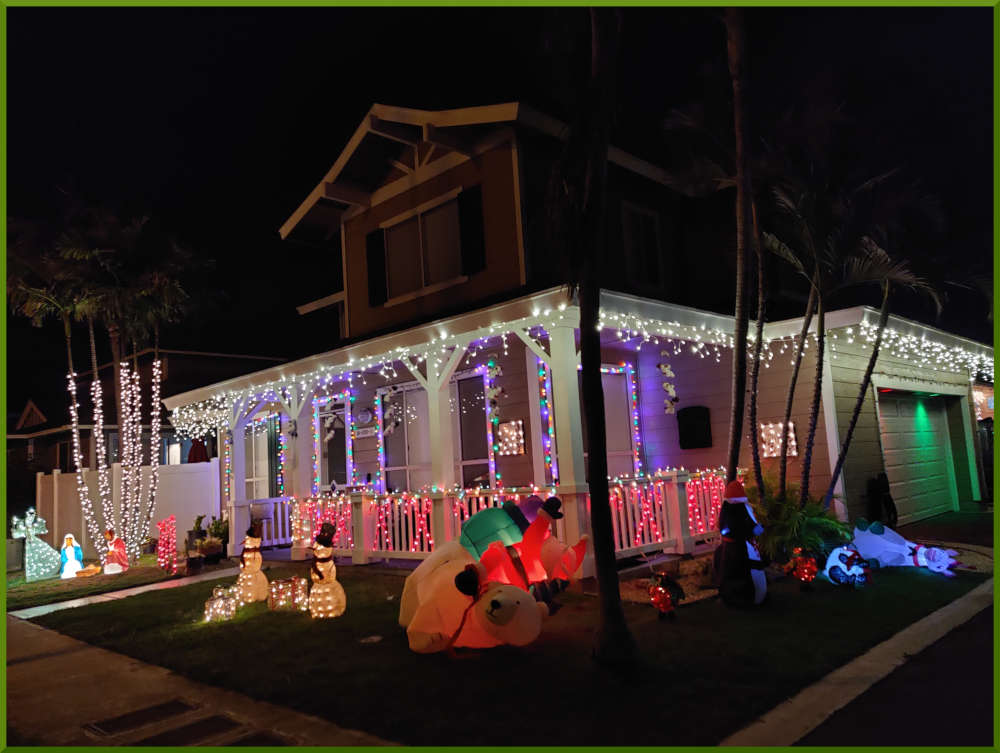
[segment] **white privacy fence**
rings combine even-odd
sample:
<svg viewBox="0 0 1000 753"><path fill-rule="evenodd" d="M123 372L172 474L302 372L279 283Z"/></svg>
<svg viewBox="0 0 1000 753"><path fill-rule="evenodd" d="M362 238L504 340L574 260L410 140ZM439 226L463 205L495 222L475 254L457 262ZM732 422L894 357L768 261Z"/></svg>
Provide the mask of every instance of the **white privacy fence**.
<svg viewBox="0 0 1000 753"><path fill-rule="evenodd" d="M235 555L252 518L263 520L263 546L293 545L293 558L304 556L324 522L334 526L334 552L360 563L375 559L422 559L432 552L435 545L458 537L462 524L477 512L509 501L517 503L534 494L549 496L545 490L474 489L458 493L381 493L363 492L298 499L286 497L234 502L229 508L235 524L230 526L230 552ZM609 483L615 552L621 558L652 551L689 553L700 543L712 543L718 537L715 527L725 481L724 473L672 471L649 478ZM558 488L553 492L562 499L564 509L577 504L579 513L575 518L585 533L589 526L589 495L562 493ZM567 518L559 520L555 531L562 540L567 540Z"/></svg>
<svg viewBox="0 0 1000 753"><path fill-rule="evenodd" d="M197 515L205 515L207 523L213 515L220 516L219 460L214 458L207 462L159 466L156 502L148 535L155 538L158 534L156 522L172 514L176 516L179 543L184 537L184 532L192 527ZM86 557L96 557L97 553L86 527L77 488L75 473L62 473L57 470L49 474L37 473L35 506L39 515L46 520L48 533L40 537L54 547L66 533L72 533L80 544ZM99 516L101 510L97 470L86 470L84 477L93 507ZM110 477L113 503L116 510L120 510L120 496L121 465L116 463L111 466ZM147 499L150 477L150 466L142 466L142 502Z"/></svg>

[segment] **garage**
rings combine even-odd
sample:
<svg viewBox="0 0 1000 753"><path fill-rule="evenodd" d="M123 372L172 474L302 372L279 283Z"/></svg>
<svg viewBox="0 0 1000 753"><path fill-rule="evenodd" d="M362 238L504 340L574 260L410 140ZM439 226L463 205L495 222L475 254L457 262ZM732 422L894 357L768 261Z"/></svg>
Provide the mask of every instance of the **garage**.
<svg viewBox="0 0 1000 753"><path fill-rule="evenodd" d="M946 398L941 396L880 389L878 402L880 431L884 465L898 513L898 521L900 525L959 508L956 483L954 461L948 424Z"/></svg>

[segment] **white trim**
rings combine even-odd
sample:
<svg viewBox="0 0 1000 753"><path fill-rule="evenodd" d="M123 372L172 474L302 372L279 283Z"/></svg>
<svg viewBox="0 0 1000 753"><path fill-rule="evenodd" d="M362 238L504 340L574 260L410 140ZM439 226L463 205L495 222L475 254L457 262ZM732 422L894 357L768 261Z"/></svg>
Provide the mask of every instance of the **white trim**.
<svg viewBox="0 0 1000 753"><path fill-rule="evenodd" d="M349 369L352 363L379 354L386 354L388 359L396 349L406 349L423 344L429 345L440 338L443 332L460 334L468 343L495 330L498 325L509 323L513 326L530 317L537 317L540 310L554 310L567 303L566 286L559 286L489 307L446 318L335 349L162 399L168 410L230 392L234 392L275 381L288 381L322 367ZM567 309L568 321L572 320L572 313Z"/></svg>
<svg viewBox="0 0 1000 753"><path fill-rule="evenodd" d="M454 278L427 286L418 289L395 297L388 300L382 305L385 309L423 297L449 288L467 282L469 278L464 274Z"/></svg>
<svg viewBox="0 0 1000 753"><path fill-rule="evenodd" d="M429 200L417 206L395 215L383 221L378 224L378 229L387 229L411 218L429 211L456 198L465 189L462 185L439 196Z"/></svg>
<svg viewBox="0 0 1000 753"><path fill-rule="evenodd" d="M345 301L346 294L344 290L296 307L296 311L302 316L313 311L321 309L337 303L341 303Z"/></svg>
<svg viewBox="0 0 1000 753"><path fill-rule="evenodd" d="M518 251L519 279L522 286L526 285L526 258L524 241L525 209L522 202L523 184L523 173L520 148L516 137L511 139L512 160L514 172L513 182L514 192L516 238Z"/></svg>
<svg viewBox="0 0 1000 753"><path fill-rule="evenodd" d="M873 371L872 378L872 385L876 388L887 388L913 392L917 391L924 392L932 392L949 395L967 396L969 387L965 385L959 385L928 380L908 378Z"/></svg>
<svg viewBox="0 0 1000 753"><path fill-rule="evenodd" d="M837 462L841 445L837 415L831 364L832 353L828 340L824 340L824 352L822 378L822 408L828 451L829 473L832 474ZM834 494L835 498L832 504L839 520L846 522L848 518L847 502L845 495L846 462L834 486ZM828 488L828 483L821 493L825 495Z"/></svg>
<svg viewBox="0 0 1000 753"><path fill-rule="evenodd" d="M972 419L973 411L968 394L960 398L960 409L962 413L962 424L963 434L966 450L967 461L970 479L970 495L974 501L982 498L982 489L980 485L979 468L977 461L977 450L973 434Z"/></svg>

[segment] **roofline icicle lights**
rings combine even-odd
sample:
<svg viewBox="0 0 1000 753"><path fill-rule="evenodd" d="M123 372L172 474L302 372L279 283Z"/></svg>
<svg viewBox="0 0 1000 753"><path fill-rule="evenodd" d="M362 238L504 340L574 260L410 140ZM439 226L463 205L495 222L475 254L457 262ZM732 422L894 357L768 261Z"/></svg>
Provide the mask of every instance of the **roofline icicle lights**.
<svg viewBox="0 0 1000 753"><path fill-rule="evenodd" d="M491 325L463 335L439 335L420 345L401 347L336 366L322 366L305 373L238 390L232 390L208 399L175 408L170 418L180 436L204 436L219 426L228 425L230 408L246 398L263 399L281 389L294 386L306 390L359 378L364 382L366 375L381 376L388 382L396 373L394 363L408 359L441 363L457 348L471 351L466 363L493 338L502 338L509 332L525 329L535 341L554 326L575 318L575 312L562 308L533 312L532 316ZM598 327L616 332L619 340L640 350L643 344L672 347L677 354L686 348L697 356L721 359L721 349L733 347L732 332L717 326L682 324L602 309ZM904 335L887 328L881 347L892 355L933 369L956 372L970 371L970 378L981 372L987 381L993 382L992 358L984 353L955 346L947 346L924 336ZM762 350L761 362L768 368L776 355L783 355L797 340L797 332L780 337L767 339ZM867 344L874 341L874 326L863 320L860 328ZM836 359L836 332L829 333L832 358ZM747 338L747 348L752 347L753 339L751 332ZM849 327L848 342L854 339Z"/></svg>

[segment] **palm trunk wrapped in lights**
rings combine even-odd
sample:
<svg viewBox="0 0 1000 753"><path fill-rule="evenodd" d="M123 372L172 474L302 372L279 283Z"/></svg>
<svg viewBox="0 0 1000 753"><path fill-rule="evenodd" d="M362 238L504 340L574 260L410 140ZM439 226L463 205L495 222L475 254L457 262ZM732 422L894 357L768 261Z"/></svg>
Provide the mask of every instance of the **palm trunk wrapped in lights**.
<svg viewBox="0 0 1000 753"><path fill-rule="evenodd" d="M109 475L110 471L107 460L104 426L103 389L99 374L93 318L87 317L90 342L92 373L91 394L93 409L94 436L98 478L99 495L105 527L120 531L116 517ZM107 543L102 534L94 543L103 564L107 551Z"/></svg>
<svg viewBox="0 0 1000 753"><path fill-rule="evenodd" d="M145 509L140 519L141 523L136 535L136 546L140 547L145 535L149 528L155 508L158 480L161 421L160 409L161 364L158 359L153 361L152 368L151 401L150 405L151 419L151 432L149 445L150 463L150 479Z"/></svg>
<svg viewBox="0 0 1000 753"><path fill-rule="evenodd" d="M99 535L98 529L89 495L89 491L84 478L79 423L79 407L77 395L76 375L73 364L71 338L71 321L68 311L62 314L67 352L67 359L69 371L67 375L70 398L70 408L72 449L77 488L77 492L84 515L86 525L92 540L103 542L103 536Z"/></svg>
<svg viewBox="0 0 1000 753"><path fill-rule="evenodd" d="M752 238L757 262L757 318L749 387L749 413L748 420L753 466L759 499L764 500L764 481L761 467L759 434L757 420L758 385L764 333L765 299L764 270L763 253L759 240L755 204L751 201L751 214L753 218L753 234Z"/></svg>
<svg viewBox="0 0 1000 753"><path fill-rule="evenodd" d="M131 505L131 450L132 446L131 435L132 424L131 411L129 367L127 363L121 362L119 369L118 380L121 396L119 432L119 450L121 466L120 493L122 538L127 542L130 537L132 524Z"/></svg>
<svg viewBox="0 0 1000 753"><path fill-rule="evenodd" d="M130 410L132 422L130 433L131 447L131 461L130 474L131 478L130 491L131 510L130 514L131 528L131 536L127 543L130 556L133 560L139 557L141 546L139 538L143 510L141 497L142 485L141 467L142 461L141 395L139 374L137 366L130 375L130 399L132 403Z"/></svg>

